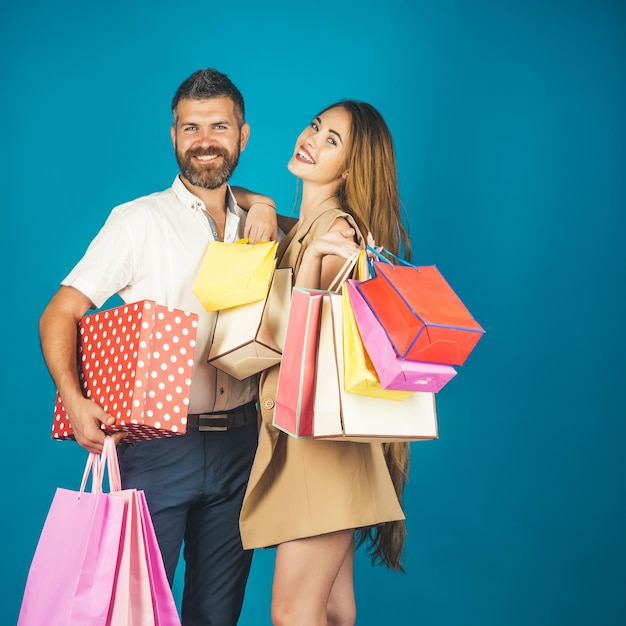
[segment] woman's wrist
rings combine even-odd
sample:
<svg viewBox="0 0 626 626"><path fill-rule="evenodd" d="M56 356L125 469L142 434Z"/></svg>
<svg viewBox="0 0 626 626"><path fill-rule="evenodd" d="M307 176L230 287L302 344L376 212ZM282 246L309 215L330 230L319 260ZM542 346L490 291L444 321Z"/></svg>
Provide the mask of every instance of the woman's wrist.
<svg viewBox="0 0 626 626"><path fill-rule="evenodd" d="M276 205L268 201L265 201L257 200L250 203L250 208L255 205L258 204L265 205L272 208L275 212L277 210Z"/></svg>

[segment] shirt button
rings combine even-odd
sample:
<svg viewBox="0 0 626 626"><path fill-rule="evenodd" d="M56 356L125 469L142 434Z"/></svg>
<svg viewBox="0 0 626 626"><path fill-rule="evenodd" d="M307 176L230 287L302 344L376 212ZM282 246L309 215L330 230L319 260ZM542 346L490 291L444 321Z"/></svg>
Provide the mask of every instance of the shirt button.
<svg viewBox="0 0 626 626"><path fill-rule="evenodd" d="M225 389L223 387L219 389L220 396L221 394L222 396L225 392Z"/></svg>
<svg viewBox="0 0 626 626"><path fill-rule="evenodd" d="M270 398L267 398L263 400L263 408L269 410L274 408L275 404L274 400Z"/></svg>

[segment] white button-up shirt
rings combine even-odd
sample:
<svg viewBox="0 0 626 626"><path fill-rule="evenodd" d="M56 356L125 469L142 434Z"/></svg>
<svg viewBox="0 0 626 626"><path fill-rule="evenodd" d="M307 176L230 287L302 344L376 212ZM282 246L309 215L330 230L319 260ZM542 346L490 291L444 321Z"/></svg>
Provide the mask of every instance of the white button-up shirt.
<svg viewBox="0 0 626 626"><path fill-rule="evenodd" d="M203 202L189 191L177 176L171 188L132 201L115 207L79 262L61 284L74 287L88 297L96 308L101 307L109 297L117 293L126 303L149 299L159 304L198 313L197 339L192 380L189 413L230 409L252 400L257 392L257 378L253 377L240 381L229 376L206 362L217 313L206 311L191 289L207 246L214 237L205 214ZM242 237L246 214L237 204L229 188L224 238L224 242L233 242Z"/></svg>

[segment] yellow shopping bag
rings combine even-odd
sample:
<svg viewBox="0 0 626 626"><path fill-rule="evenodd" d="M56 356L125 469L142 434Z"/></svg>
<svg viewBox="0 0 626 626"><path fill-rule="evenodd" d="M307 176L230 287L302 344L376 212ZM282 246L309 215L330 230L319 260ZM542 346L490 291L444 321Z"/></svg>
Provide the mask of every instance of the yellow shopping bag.
<svg viewBox="0 0 626 626"><path fill-rule="evenodd" d="M216 311L262 300L267 296L275 265L277 242L273 241L249 245L247 239L242 239L234 243L228 243L213 241L209 243L193 285L192 290L207 311Z"/></svg>
<svg viewBox="0 0 626 626"><path fill-rule="evenodd" d="M344 388L346 392L355 394L401 401L410 396L412 392L408 391L385 390L381 384L372 362L365 349L357 326L347 289L345 284L342 293L343 318L342 322L344 374Z"/></svg>
<svg viewBox="0 0 626 626"><path fill-rule="evenodd" d="M363 344L358 328L346 286L344 283L342 291L342 311L343 315L342 326L344 377L344 390L349 393L400 401L404 400L413 393L411 391L385 390L381 384L372 362ZM359 257L358 266L358 281L366 280L369 276L367 265L366 252L362 250Z"/></svg>

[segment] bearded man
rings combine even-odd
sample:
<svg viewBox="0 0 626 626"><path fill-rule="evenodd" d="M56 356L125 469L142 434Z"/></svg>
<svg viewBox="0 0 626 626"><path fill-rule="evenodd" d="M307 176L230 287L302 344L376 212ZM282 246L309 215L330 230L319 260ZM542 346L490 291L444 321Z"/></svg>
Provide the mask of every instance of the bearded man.
<svg viewBox="0 0 626 626"><path fill-rule="evenodd" d="M191 288L208 244L216 240L231 242L248 235L251 243L276 237L275 209L269 198L241 190L250 213L240 207L228 183L250 136L242 95L227 76L213 69L198 70L182 83L173 97L171 137L180 171L170 188L115 207L81 259L62 282L40 318L40 336L43 355L69 418L76 441L89 452L101 454L105 434L101 425L110 426L116 421L95 402L83 396L76 364L77 324L89 308L100 308L116 293L127 303L149 299L163 305L198 313L198 325L186 435L124 444L122 432L115 435L124 489L144 490L171 586L184 542L185 578L182 605L182 624L237 624L253 553L242 549L238 524L239 513L257 443L257 377L238 380L206 363L216 312L206 312Z"/></svg>

